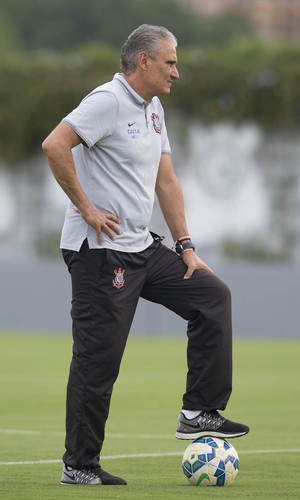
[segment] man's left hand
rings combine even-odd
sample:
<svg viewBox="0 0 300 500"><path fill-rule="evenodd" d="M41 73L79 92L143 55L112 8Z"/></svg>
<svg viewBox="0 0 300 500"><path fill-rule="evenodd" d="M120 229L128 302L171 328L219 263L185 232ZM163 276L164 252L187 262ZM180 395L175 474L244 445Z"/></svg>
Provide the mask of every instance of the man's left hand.
<svg viewBox="0 0 300 500"><path fill-rule="evenodd" d="M187 249L181 253L181 257L185 264L187 268L187 270L183 278L184 279L190 279L194 271L198 269L202 269L208 272L213 273L213 270L202 261L192 249Z"/></svg>

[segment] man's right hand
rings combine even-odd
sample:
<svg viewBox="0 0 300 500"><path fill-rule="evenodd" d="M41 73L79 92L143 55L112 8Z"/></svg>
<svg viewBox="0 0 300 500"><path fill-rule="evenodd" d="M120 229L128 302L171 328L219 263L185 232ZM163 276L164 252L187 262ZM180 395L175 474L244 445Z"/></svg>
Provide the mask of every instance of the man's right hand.
<svg viewBox="0 0 300 500"><path fill-rule="evenodd" d="M95 229L98 242L101 246L103 241L102 234L103 231L111 240L115 240L115 234L121 234L121 230L117 225L121 223L119 219L115 214L107 213L103 212L91 207L90 211L86 214L81 213L79 209L75 206L75 212L80 213L85 222Z"/></svg>

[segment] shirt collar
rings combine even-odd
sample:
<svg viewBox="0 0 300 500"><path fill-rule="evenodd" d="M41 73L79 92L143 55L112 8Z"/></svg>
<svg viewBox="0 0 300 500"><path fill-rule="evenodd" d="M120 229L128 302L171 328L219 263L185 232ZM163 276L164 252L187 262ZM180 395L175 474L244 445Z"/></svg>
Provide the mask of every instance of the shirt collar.
<svg viewBox="0 0 300 500"><path fill-rule="evenodd" d="M133 100L139 105L142 107L146 108L149 104L150 103L146 101L140 96L139 96L127 81L120 73L116 73L113 79L119 81L126 89L130 95Z"/></svg>

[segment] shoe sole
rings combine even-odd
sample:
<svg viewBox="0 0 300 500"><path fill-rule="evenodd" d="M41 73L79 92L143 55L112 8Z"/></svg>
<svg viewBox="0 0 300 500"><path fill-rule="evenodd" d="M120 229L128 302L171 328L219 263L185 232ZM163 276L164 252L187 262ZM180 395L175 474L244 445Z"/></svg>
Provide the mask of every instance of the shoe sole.
<svg viewBox="0 0 300 500"><path fill-rule="evenodd" d="M176 438L180 440L193 440L204 437L209 436L213 437L226 439L227 438L235 438L240 437L245 435L250 431L246 431L242 433L227 433L229 434L212 431L206 431L191 433L182 433L177 431L175 435Z"/></svg>
<svg viewBox="0 0 300 500"><path fill-rule="evenodd" d="M60 484L66 486L100 486L103 484L101 483L97 483L93 484L87 483L68 482L60 481Z"/></svg>
<svg viewBox="0 0 300 500"><path fill-rule="evenodd" d="M61 480L60 483L61 485L68 486L100 486L102 485L101 481L100 483L81 483L74 481L67 481Z"/></svg>
<svg viewBox="0 0 300 500"><path fill-rule="evenodd" d="M100 486L116 486L127 485L127 483L117 483L106 484L104 485L101 483L92 484L88 483L67 482L65 482L61 481L60 484L64 486L89 486L93 487Z"/></svg>

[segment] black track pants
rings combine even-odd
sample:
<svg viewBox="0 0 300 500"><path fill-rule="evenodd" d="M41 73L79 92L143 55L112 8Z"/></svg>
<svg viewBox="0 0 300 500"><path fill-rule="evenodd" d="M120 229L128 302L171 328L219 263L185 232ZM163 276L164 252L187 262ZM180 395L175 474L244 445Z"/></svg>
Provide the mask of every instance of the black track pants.
<svg viewBox="0 0 300 500"><path fill-rule="evenodd" d="M72 278L73 353L67 390L66 443L65 463L73 467L84 467L97 465L104 438L104 430L108 414L113 385L118 375L121 361L139 297L161 304L188 321L188 345L187 354L188 368L186 391L183 397L183 407L190 410L205 409L225 409L231 390L232 369L231 362L232 343L231 332L231 302L229 288L216 276L203 270L197 270L190 279L183 279L186 269L182 259L159 241L154 241L152 245L143 252L135 253L118 252L105 249L89 249L86 240L79 252L63 250L64 258Z"/></svg>

